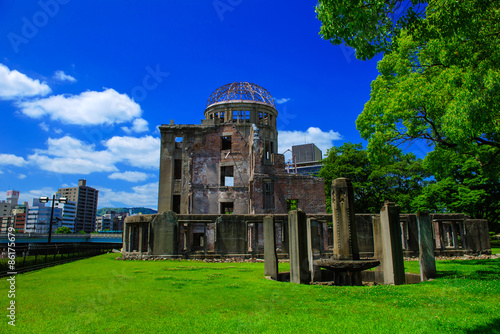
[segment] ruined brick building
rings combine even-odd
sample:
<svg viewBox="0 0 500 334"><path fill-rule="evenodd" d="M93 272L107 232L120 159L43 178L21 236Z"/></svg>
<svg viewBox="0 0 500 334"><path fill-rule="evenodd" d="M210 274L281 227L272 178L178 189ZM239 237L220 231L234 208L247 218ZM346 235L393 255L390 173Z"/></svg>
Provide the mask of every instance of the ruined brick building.
<svg viewBox="0 0 500 334"><path fill-rule="evenodd" d="M312 176L286 173L284 156L277 153L278 135L276 123L278 114L272 96L263 88L247 82L238 82L223 86L214 91L208 100L205 115L200 125L175 125L173 120L169 125L160 125L161 137L160 180L159 184L158 215L134 215L125 219L123 239L123 258L178 257L212 257L225 256L260 257L264 250L263 219L274 220L276 249L283 258L289 255L290 234L288 209L301 208L307 215L311 231L308 237L317 257L332 255L333 241L332 214L326 214L324 180ZM488 224L486 220L476 220L461 214L433 214L432 221L435 253L441 255L459 255L469 253L491 253L488 235ZM364 214L356 213L355 219L359 252L364 256L374 256L374 227L380 219L380 214ZM419 253L417 220L415 215L398 215L399 219L398 229L401 236L401 246L406 256L415 256Z"/></svg>
<svg viewBox="0 0 500 334"><path fill-rule="evenodd" d="M160 126L161 137L160 179L159 188L158 212L171 211L181 214L275 214L286 213L288 208L298 206L310 213L326 213L324 180L310 176L296 175L286 173L284 156L278 153L277 111L272 97L266 89L248 82L236 82L219 87L210 96L200 125L175 125L173 120L167 125Z"/></svg>

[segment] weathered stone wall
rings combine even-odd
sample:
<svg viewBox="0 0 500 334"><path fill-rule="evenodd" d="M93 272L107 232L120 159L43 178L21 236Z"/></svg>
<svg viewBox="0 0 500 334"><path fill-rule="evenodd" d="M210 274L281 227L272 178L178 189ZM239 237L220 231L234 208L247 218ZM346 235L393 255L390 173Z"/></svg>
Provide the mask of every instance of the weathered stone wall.
<svg viewBox="0 0 500 334"><path fill-rule="evenodd" d="M263 226L264 214L232 215L175 215L169 212L157 215L142 215L126 217L123 241L123 257L177 256L188 257L237 256L250 257L262 257L264 249ZM469 253L491 253L487 221L470 219L464 215L448 214L429 215L434 227L433 238L436 255L459 255ZM328 238L328 229L331 230L332 214L311 214L307 217L313 221L316 227L314 241L314 252L321 256L331 256L333 248L332 237ZM362 257L372 256L374 251L373 240L373 219L377 219L379 215L371 214L356 214L355 217L359 249ZM279 257L287 257L289 249L288 244L288 215L284 214L272 215L276 226L276 245ZM403 250L404 256L418 256L419 251L413 249L414 237L418 232L418 226L414 226L415 215L400 215L400 223L404 218L408 223L410 237L401 232L401 240L407 239L408 248ZM438 231L447 229L441 225L448 225L453 222L458 226L454 236L442 237ZM440 248L439 244L444 246L444 240L459 239L459 243ZM464 229L461 233L458 229L461 225Z"/></svg>

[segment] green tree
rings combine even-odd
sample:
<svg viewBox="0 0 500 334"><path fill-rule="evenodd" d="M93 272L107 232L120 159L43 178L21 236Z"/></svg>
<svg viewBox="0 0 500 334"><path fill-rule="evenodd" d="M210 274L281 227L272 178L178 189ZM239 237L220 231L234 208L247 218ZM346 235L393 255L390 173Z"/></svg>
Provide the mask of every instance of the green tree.
<svg viewBox="0 0 500 334"><path fill-rule="evenodd" d="M424 15L425 1L421 0L411 0L407 1L395 0L319 0L316 10L317 16L322 23L320 34L325 40L329 40L334 45L344 44L354 48L358 59L366 60L381 52L386 52L391 49L394 37L403 29L409 29L417 26Z"/></svg>
<svg viewBox="0 0 500 334"><path fill-rule="evenodd" d="M368 150L375 157L385 154L386 145L425 140L431 145L440 146L461 154L473 156L488 172L495 172L500 161L500 0L470 0L466 1L430 0L422 12L422 1L336 1L321 1L317 7L318 17L323 23L322 36L337 44L344 42L356 48L361 59L370 58L377 52L384 51L384 58L378 63L379 76L372 84L371 96L356 124L361 136L369 141ZM406 9L400 10L402 4L410 5Z"/></svg>
<svg viewBox="0 0 500 334"><path fill-rule="evenodd" d="M54 233L59 234L67 234L72 233L71 229L65 226L60 226L62 227L57 228Z"/></svg>
<svg viewBox="0 0 500 334"><path fill-rule="evenodd" d="M331 212L331 181L342 176L351 179L353 186L356 212L373 213L379 212L385 200L396 202L404 213L413 211L412 199L418 195L425 183L424 179L427 175L422 166L422 162L412 154L403 154L398 148L393 148L391 158L382 165L375 164L368 159L368 154L361 144L345 143L341 146L328 149L327 156L323 161L323 166L318 175L325 179L325 192L328 212Z"/></svg>
<svg viewBox="0 0 500 334"><path fill-rule="evenodd" d="M448 150L438 149L429 154L424 161L424 166L433 173L435 180L424 188L422 192L413 202L413 206L421 211L440 212L454 212L467 214L474 218L488 219L490 230L500 232L500 181L496 178L492 178L484 174L480 165L474 158L460 155ZM439 162L446 161L446 163Z"/></svg>

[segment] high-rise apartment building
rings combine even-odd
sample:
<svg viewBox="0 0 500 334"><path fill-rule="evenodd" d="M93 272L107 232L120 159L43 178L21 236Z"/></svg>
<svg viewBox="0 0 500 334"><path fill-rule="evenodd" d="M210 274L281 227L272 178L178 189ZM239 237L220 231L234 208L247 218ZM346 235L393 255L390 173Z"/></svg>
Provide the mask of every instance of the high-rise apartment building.
<svg viewBox="0 0 500 334"><path fill-rule="evenodd" d="M60 226L60 223L62 219L62 209L55 207L53 214L52 215L51 208L52 209L51 205L45 207L45 203L40 203L39 198L34 198L32 206L28 208L26 219L25 229L25 233L48 233L50 224L50 220L51 214L52 216L52 228L53 230Z"/></svg>
<svg viewBox="0 0 500 334"><path fill-rule="evenodd" d="M69 201L65 203L61 203L56 201L54 205L56 209L57 208L63 209L62 210L62 221L60 222L60 226L63 227L67 227L73 232L75 232L75 225L77 206L76 202L70 201Z"/></svg>
<svg viewBox="0 0 500 334"><path fill-rule="evenodd" d="M86 180L82 179L78 183L78 187L60 188L58 191L60 197L66 197L70 201L76 203L76 215L74 232L84 231L90 233L94 231L95 225L98 201L98 190L95 189L86 185Z"/></svg>

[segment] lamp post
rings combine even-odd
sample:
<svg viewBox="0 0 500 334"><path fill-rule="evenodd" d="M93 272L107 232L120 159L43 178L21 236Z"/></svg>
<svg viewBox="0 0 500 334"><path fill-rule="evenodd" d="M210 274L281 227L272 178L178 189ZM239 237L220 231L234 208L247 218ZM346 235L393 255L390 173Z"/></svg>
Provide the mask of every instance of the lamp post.
<svg viewBox="0 0 500 334"><path fill-rule="evenodd" d="M52 228L54 209L55 201L57 200L60 203L67 203L67 198L65 197L61 197L57 199L56 200L55 194L54 194L52 198L52 203L50 219L49 224L48 245L49 243L50 245L51 241ZM40 197L39 199L40 203L49 203L47 202L51 199L48 197Z"/></svg>

